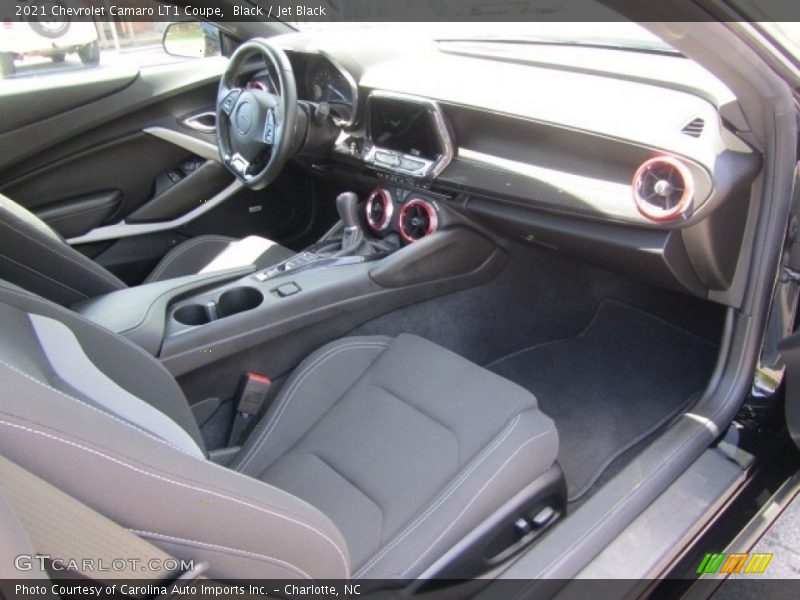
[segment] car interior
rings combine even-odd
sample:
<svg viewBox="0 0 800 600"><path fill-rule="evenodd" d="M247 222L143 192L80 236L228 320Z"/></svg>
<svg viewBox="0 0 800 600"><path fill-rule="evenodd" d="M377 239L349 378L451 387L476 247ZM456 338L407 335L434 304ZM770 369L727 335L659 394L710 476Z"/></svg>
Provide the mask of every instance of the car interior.
<svg viewBox="0 0 800 600"><path fill-rule="evenodd" d="M743 313L764 321L766 309L751 299L757 259L767 231L763 187L776 159L767 143L775 127L754 121L753 105L766 114L768 105L728 71L716 76L691 55L691 38L652 26L670 45L641 52L612 47L419 38L402 45L379 29L352 35L263 23L221 23L223 57L138 71L112 70L90 82L53 78L58 94L33 87L5 95L0 134L0 368L4 390L0 410L0 452L4 457L173 556L202 560L211 578L460 579L500 573L555 574L578 538L601 547L722 434L737 410L727 369L738 355L738 390L747 385Z"/></svg>

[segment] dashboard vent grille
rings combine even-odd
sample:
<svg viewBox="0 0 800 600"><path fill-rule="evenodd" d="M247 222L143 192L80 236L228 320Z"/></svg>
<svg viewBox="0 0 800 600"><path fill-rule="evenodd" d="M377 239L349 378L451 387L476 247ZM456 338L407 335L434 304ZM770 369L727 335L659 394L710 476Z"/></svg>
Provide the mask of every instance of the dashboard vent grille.
<svg viewBox="0 0 800 600"><path fill-rule="evenodd" d="M403 240L409 243L416 241L436 231L438 227L438 219L436 211L430 203L424 200L415 198L410 200L404 204L400 212L398 221L400 234Z"/></svg>
<svg viewBox="0 0 800 600"><path fill-rule="evenodd" d="M694 182L690 170L680 161L666 155L648 160L640 166L633 178L633 190L636 207L642 215L653 221L667 221L675 219L681 216L689 209L694 193Z"/></svg>
<svg viewBox="0 0 800 600"><path fill-rule="evenodd" d="M698 138L702 135L704 129L705 123L704 119L699 117L694 119L688 123L683 127L681 131L686 135L693 137Z"/></svg>

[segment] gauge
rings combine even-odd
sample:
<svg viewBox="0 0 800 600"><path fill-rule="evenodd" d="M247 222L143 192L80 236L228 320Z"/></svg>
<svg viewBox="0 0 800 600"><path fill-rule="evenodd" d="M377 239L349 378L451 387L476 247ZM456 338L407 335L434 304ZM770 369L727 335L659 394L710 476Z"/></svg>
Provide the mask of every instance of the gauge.
<svg viewBox="0 0 800 600"><path fill-rule="evenodd" d="M270 93L277 93L277 88L270 72L266 69L258 72L251 77L247 82L245 86L248 89L259 90L266 91Z"/></svg>
<svg viewBox="0 0 800 600"><path fill-rule="evenodd" d="M336 123L340 125L349 123L352 117L356 91L352 79L328 59L324 57L319 57L310 64L306 74L306 80L307 98L317 103L326 102L330 107L331 115Z"/></svg>
<svg viewBox="0 0 800 600"><path fill-rule="evenodd" d="M331 93L335 89L334 84L334 77L332 72L327 68L323 67L315 71L312 76L310 82L310 90L312 98L315 102L329 102Z"/></svg>
<svg viewBox="0 0 800 600"><path fill-rule="evenodd" d="M247 89L255 89L260 90L267 91L267 87L265 83L261 80L257 79L253 79L247 83Z"/></svg>

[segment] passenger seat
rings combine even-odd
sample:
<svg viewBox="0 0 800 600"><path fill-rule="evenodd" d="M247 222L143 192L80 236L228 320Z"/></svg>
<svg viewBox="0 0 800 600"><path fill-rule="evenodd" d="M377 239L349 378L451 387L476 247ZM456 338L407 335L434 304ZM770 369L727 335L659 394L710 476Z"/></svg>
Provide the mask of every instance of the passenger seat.
<svg viewBox="0 0 800 600"><path fill-rule="evenodd" d="M188 403L174 379L159 362L128 341L63 308L9 284L0 281L0 382L0 454L176 557L208 562L210 577L228 579L283 578L325 579L362 578L471 577L512 555L534 539L564 511L564 479L556 463L558 437L552 420L538 409L536 399L525 389L417 336L345 338L318 349L293 371L229 469L210 462Z"/></svg>

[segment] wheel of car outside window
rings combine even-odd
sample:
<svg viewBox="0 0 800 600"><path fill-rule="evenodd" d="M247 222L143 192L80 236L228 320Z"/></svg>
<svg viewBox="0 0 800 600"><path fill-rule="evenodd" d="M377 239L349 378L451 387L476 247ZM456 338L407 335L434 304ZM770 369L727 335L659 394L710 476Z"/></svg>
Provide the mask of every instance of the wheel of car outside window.
<svg viewBox="0 0 800 600"><path fill-rule="evenodd" d="M47 18L37 17L30 17L29 24L32 30L39 35L51 39L55 39L61 37L67 33L70 27L70 22L68 17L61 17L65 20L47 20ZM51 0L41 3L47 14L55 14L52 10L55 4L60 8L67 9L60 0Z"/></svg>
<svg viewBox="0 0 800 600"><path fill-rule="evenodd" d="M89 66L97 66L100 61L100 52L98 40L96 40L86 45L78 48L77 52L80 59L83 64Z"/></svg>
<svg viewBox="0 0 800 600"><path fill-rule="evenodd" d="M291 64L284 51L264 39L257 38L244 43L234 52L222 77L217 98L217 139L222 162L237 178L250 188L259 189L266 187L278 176L291 154L298 113L296 84ZM247 79L252 70L253 59L260 56L265 60L268 70L276 75L277 89L272 90L261 87L247 87Z"/></svg>

